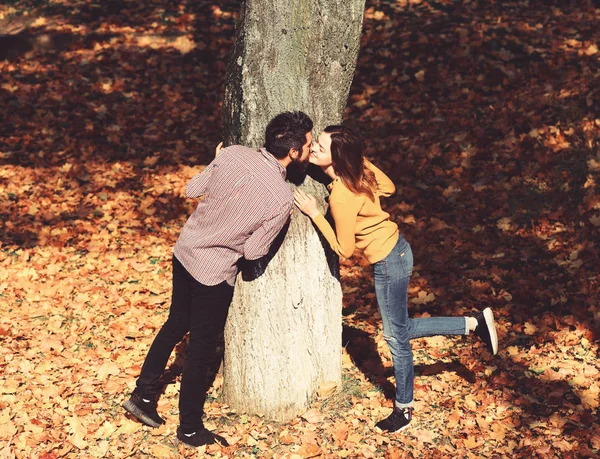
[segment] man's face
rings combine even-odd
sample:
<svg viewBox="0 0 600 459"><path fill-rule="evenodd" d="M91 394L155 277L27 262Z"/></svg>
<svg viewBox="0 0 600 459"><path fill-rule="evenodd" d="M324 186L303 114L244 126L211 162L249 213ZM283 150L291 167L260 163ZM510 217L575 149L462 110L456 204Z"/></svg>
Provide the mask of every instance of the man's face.
<svg viewBox="0 0 600 459"><path fill-rule="evenodd" d="M297 183L293 180L297 180L301 183L305 175L309 164L309 160L312 142L312 135L309 131L306 135L306 142L302 147L302 151L299 153L294 150L295 156L290 152L290 156L292 159L291 163L287 166L288 177L293 183Z"/></svg>
<svg viewBox="0 0 600 459"><path fill-rule="evenodd" d="M302 150L299 156L298 155L294 161L297 161L301 163L308 163L311 150L312 142L313 138L311 132L307 132L309 133L306 133L306 143L302 146Z"/></svg>

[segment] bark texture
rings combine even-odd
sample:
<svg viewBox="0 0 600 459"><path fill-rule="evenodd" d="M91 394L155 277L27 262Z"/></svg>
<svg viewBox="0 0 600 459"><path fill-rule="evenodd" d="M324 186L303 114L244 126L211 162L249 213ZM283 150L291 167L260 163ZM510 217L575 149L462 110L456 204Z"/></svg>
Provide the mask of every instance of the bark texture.
<svg viewBox="0 0 600 459"><path fill-rule="evenodd" d="M231 406L241 412L261 413L271 419L287 420L303 412L316 388L326 382L341 382L341 309L342 299L337 260L314 229L309 219L294 209L290 225L265 260L247 265L237 280L236 291L225 332L224 397ZM358 55L365 0L247 0L242 2L236 40L228 70L223 112L226 145L239 144L258 147L263 144L265 127L272 117L283 111L300 110L310 115L315 124L313 135L317 135L327 124L341 123ZM300 186L323 199L327 193L325 187L308 176Z"/></svg>

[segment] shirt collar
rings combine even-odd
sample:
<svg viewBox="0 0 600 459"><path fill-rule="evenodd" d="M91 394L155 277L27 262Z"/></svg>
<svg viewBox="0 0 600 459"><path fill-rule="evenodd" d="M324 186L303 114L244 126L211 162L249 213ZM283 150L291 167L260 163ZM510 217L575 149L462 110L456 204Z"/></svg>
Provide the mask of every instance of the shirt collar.
<svg viewBox="0 0 600 459"><path fill-rule="evenodd" d="M284 179L286 178L287 172L286 168L270 153L264 148L260 148L260 151L264 159L265 158L266 159L268 163L271 167L275 167L279 170L281 174Z"/></svg>

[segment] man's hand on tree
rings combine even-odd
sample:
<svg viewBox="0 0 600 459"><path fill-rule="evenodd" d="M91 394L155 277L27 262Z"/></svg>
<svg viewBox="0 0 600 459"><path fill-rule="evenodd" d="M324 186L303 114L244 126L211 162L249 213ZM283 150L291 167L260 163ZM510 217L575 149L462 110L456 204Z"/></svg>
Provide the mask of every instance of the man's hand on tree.
<svg viewBox="0 0 600 459"><path fill-rule="evenodd" d="M215 157L216 157L220 154L223 149L223 142L220 142L217 146L215 152Z"/></svg>

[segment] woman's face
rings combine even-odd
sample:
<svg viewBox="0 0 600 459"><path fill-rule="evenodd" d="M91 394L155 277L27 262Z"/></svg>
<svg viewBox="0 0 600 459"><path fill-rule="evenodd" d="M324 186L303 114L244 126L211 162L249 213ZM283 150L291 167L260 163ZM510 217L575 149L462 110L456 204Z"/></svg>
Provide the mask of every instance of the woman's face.
<svg viewBox="0 0 600 459"><path fill-rule="evenodd" d="M310 163L318 166L322 168L326 168L332 165L331 146L331 135L323 131L319 136L316 142L313 143L312 148L309 159Z"/></svg>

